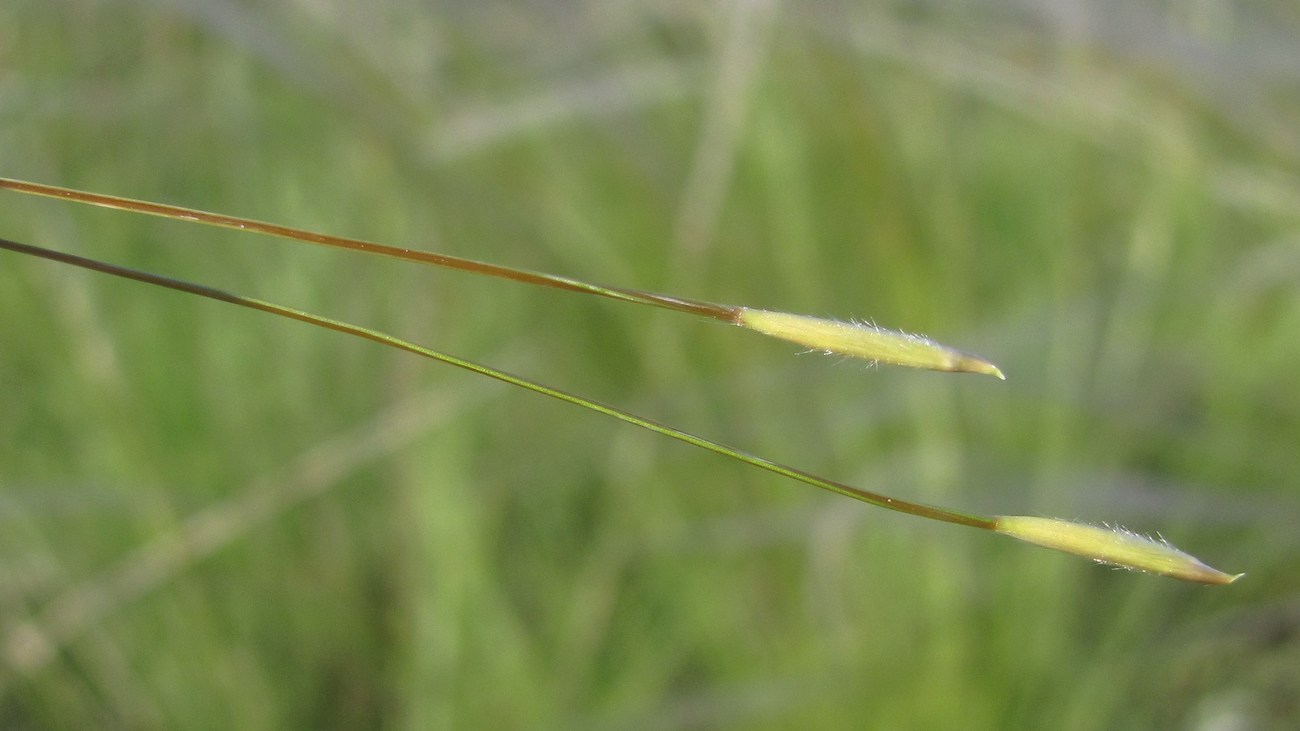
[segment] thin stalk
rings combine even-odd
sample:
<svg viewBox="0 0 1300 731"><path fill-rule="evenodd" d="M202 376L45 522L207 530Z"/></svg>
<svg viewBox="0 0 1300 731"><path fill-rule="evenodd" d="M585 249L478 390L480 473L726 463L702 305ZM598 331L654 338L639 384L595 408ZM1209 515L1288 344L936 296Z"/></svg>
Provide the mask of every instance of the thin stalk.
<svg viewBox="0 0 1300 731"><path fill-rule="evenodd" d="M183 207L0 177L0 188L33 195L170 219L195 222L218 227L264 234L288 240L365 253L536 285L680 311L732 323L736 322L741 308L611 286L598 285L562 276L532 271L443 254L398 247L357 239L326 234L255 220Z"/></svg>
<svg viewBox="0 0 1300 731"><path fill-rule="evenodd" d="M857 322L844 322L734 305L726 305L620 287L595 284L563 276L527 270L448 255L392 246L195 209L0 177L0 189L72 202L243 231L259 233L293 241L389 257L402 260L682 312L725 322L817 350L892 364L943 371L978 373L1004 378L1002 372L989 361L940 344L923 337Z"/></svg>
<svg viewBox="0 0 1300 731"><path fill-rule="evenodd" d="M834 481L760 457L614 407L448 354L433 350L376 330L191 282L175 279L1 238L0 248L74 266L261 311L369 340L445 363L587 409L730 458L842 495L884 508L925 518L990 530L995 529L996 519L903 500L875 493Z"/></svg>

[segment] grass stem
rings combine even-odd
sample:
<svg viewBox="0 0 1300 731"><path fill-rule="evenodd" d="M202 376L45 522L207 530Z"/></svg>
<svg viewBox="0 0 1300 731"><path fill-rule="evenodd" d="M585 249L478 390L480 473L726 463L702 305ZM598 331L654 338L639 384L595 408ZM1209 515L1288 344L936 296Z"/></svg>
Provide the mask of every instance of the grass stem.
<svg viewBox="0 0 1300 731"><path fill-rule="evenodd" d="M386 245L363 240L332 235L223 214L1 177L0 189L129 212L269 235L284 239L376 255L547 287L693 314L726 322L825 352L889 364L943 371L979 373L1005 378L996 366L981 358L961 352L919 336L859 323L844 323L825 319L715 303L619 287L595 284L563 276L537 272L443 254Z"/></svg>
<svg viewBox="0 0 1300 731"><path fill-rule="evenodd" d="M745 452L626 411L520 377L491 367L427 348L379 331L269 302L202 285L0 238L0 248L261 311L369 340L445 363L593 411L736 460L833 492L881 507L927 518L992 530L995 524L995 519L897 499L837 482Z"/></svg>

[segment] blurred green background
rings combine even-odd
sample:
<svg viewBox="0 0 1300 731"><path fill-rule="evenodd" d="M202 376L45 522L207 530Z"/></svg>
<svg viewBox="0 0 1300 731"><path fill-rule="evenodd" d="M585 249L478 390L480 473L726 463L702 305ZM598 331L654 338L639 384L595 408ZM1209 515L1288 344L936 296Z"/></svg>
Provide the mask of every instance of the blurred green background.
<svg viewBox="0 0 1300 731"><path fill-rule="evenodd" d="M0 728L461 728L1286 729L1300 724L1300 388L1300 10L1293 2L718 2L476 2L8 0L0 5L0 175L184 205L706 300L874 320L991 357L1009 381L843 363L687 316L183 224L0 194L0 235L231 289L390 331L865 488L962 509L1115 522L1154 533L1245 580L1224 589L1120 572L990 535L872 509L504 385L331 332L4 252L0 260Z"/></svg>

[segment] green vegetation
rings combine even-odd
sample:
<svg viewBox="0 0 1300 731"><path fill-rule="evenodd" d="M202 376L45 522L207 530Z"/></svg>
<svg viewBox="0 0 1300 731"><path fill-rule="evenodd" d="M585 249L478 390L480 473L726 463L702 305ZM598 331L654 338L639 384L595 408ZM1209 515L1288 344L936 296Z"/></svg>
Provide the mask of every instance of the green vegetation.
<svg viewBox="0 0 1300 731"><path fill-rule="evenodd" d="M983 512L1028 511L1154 529L1216 564L1249 569L1250 579L1221 591L1097 569L1076 560L874 511L581 412L351 339L16 256L0 258L0 696L0 724L19 727L655 727L1100 728L1198 725L1237 719L1285 729L1295 722L1296 488L1300 395L1288 385L1297 360L1300 182L1293 10L1239 17L1213 7L1078 18L856 10L851 4L605 7L454 4L431 14L393 4L247 11L232 3L118 4L17 2L0 8L0 174L162 201L689 297L890 323L998 358L1008 383L791 357L791 349L703 321L254 237L10 196L0 201L0 235L233 289L396 333L872 490Z"/></svg>

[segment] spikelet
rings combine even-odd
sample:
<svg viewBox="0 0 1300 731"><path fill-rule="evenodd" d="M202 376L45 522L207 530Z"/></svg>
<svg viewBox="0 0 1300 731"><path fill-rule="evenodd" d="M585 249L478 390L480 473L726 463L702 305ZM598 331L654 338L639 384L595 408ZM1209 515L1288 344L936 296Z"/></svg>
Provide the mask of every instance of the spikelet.
<svg viewBox="0 0 1300 731"><path fill-rule="evenodd" d="M1222 585L1231 583L1245 574L1228 574L1208 566L1196 558L1174 547L1162 538L1156 539L1119 527L1099 526L1056 519L1024 516L998 516L993 530L1033 544L1086 557L1105 564L1201 583Z"/></svg>
<svg viewBox="0 0 1300 731"><path fill-rule="evenodd" d="M867 323L845 322L802 315L741 307L735 318L736 323L746 328L831 354L837 354L889 364L944 371L979 373L1005 378L997 367L984 359L958 351L921 336L882 328Z"/></svg>

